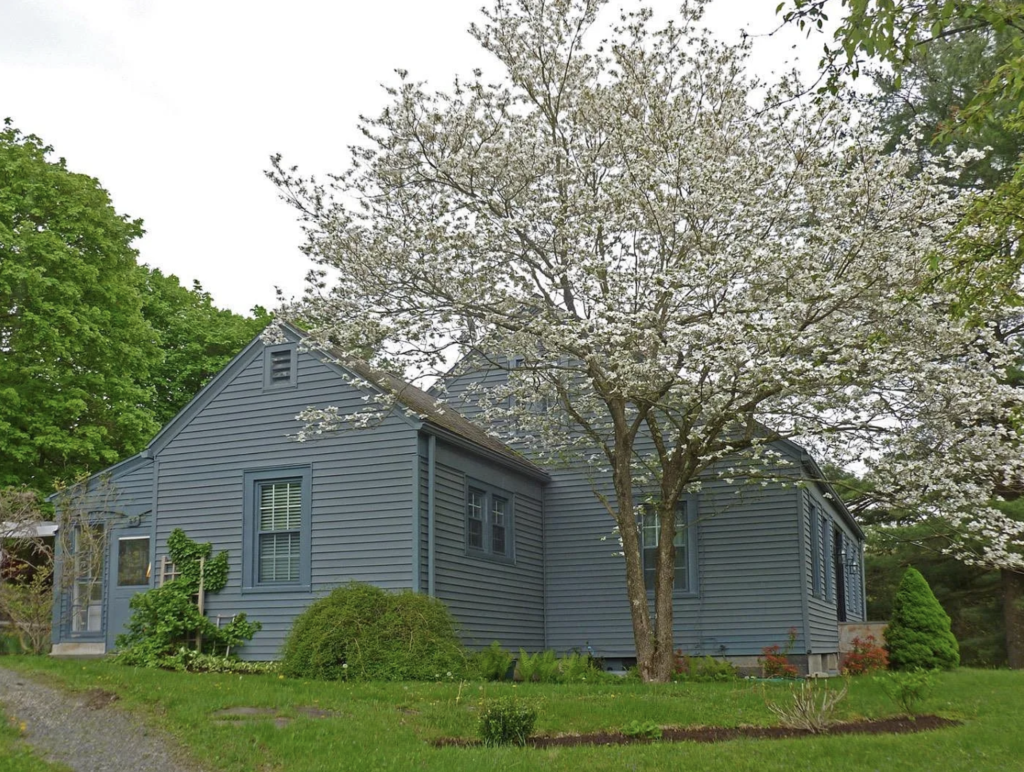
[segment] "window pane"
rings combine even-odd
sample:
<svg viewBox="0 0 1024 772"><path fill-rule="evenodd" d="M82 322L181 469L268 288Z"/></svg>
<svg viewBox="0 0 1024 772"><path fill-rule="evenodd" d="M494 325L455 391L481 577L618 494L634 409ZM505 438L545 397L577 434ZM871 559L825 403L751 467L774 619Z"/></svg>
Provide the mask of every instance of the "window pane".
<svg viewBox="0 0 1024 772"><path fill-rule="evenodd" d="M300 535L297 531L287 533L271 533L261 534L259 538L259 574L258 581L263 582L290 582L299 580Z"/></svg>
<svg viewBox="0 0 1024 772"><path fill-rule="evenodd" d="M492 552L497 555L506 555L506 543L505 530L504 526L498 525L492 525Z"/></svg>
<svg viewBox="0 0 1024 772"><path fill-rule="evenodd" d="M492 498L492 523L499 525L506 525L507 508L508 504L507 501L494 495Z"/></svg>
<svg viewBox="0 0 1024 772"><path fill-rule="evenodd" d="M468 545L474 548L483 549L483 523L481 520L471 519L468 522Z"/></svg>
<svg viewBox="0 0 1024 772"><path fill-rule="evenodd" d="M483 507L484 493L470 488L468 499L467 514L470 519L483 520Z"/></svg>
<svg viewBox="0 0 1024 772"><path fill-rule="evenodd" d="M73 598L72 631L77 633L92 632L100 632L102 628L102 583L99 579L76 582L73 588Z"/></svg>
<svg viewBox="0 0 1024 772"><path fill-rule="evenodd" d="M150 537L122 538L118 540L117 586L140 586L149 584L150 548Z"/></svg>
<svg viewBox="0 0 1024 772"><path fill-rule="evenodd" d="M295 530L301 528L301 481L289 481L260 485L259 517L259 530L264 531Z"/></svg>
<svg viewBox="0 0 1024 772"><path fill-rule="evenodd" d="M481 491L470 489L468 494L467 507L467 543L469 547L477 549L484 549L484 502L485 494Z"/></svg>

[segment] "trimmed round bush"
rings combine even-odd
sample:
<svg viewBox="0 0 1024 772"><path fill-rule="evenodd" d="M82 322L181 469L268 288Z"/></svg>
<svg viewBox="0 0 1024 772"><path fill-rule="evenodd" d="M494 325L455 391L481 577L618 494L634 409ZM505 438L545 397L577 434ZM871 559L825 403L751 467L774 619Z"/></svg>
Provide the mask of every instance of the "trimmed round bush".
<svg viewBox="0 0 1024 772"><path fill-rule="evenodd" d="M431 680L459 677L465 668L466 656L456 634L456 623L444 603L437 599L407 591L393 593L362 583L352 583L335 589L327 596L315 602L296 619L284 645L281 672L290 677L324 680L392 681L403 680Z"/></svg>
<svg viewBox="0 0 1024 772"><path fill-rule="evenodd" d="M921 573L913 568L908 568L903 576L895 597L890 621L884 633L890 666L893 670L933 669L937 668L950 669L957 667L960 661L958 644L951 630L950 618L944 611Z"/></svg>

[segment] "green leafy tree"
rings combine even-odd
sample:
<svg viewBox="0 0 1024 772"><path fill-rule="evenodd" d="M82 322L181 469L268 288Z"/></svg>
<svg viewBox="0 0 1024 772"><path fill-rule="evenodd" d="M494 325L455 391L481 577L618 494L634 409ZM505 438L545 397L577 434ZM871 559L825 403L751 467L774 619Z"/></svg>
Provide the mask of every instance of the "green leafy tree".
<svg viewBox="0 0 1024 772"><path fill-rule="evenodd" d="M154 330L163 358L152 368L151 377L155 390L152 406L153 416L160 425L167 423L220 369L266 326L271 316L258 305L248 317L215 307L212 296L196 281L191 289L183 287L175 275L165 275L158 269L143 268L144 276L142 287L143 298L142 313Z"/></svg>
<svg viewBox="0 0 1024 772"><path fill-rule="evenodd" d="M896 670L927 669L939 668L950 669L957 667L960 661L958 644L950 629L950 619L941 606L921 573L913 568L907 568L895 597L891 618L884 634L891 667Z"/></svg>
<svg viewBox="0 0 1024 772"><path fill-rule="evenodd" d="M1012 179L1015 167L1024 149L1024 133L1008 129L1004 119L1017 107L1001 101L977 121L954 132L948 131L956 122L961 110L976 99L1000 64L1007 49L1019 45L1024 34L1013 28L997 32L991 29L975 30L918 47L907 61L871 72L883 116L882 130L890 137L889 147L894 150L901 139L915 130L922 130L931 141L927 151L940 154L951 148L959 153L971 149L984 151L984 155L973 163L969 172L950 181L957 186L994 190Z"/></svg>
<svg viewBox="0 0 1024 772"><path fill-rule="evenodd" d="M983 132L996 125L1019 137L1024 129L1024 4L1016 0L788 0L778 6L785 20L807 30L822 30L831 8L838 6L842 15L832 43L826 43L821 65L826 84L822 89L836 91L845 76L857 77L868 63L883 62L896 68L896 85L900 86L902 70L920 56L920 50L981 35L990 41L984 68L975 73L980 80L967 104L957 105L940 131L940 137ZM1024 219L1024 156L1018 155L990 196L978 199L964 216L959 233L957 270L947 277L952 289L961 296L960 311L967 313L992 297L1019 301L1022 290L1020 278L1024 260L1024 240L1021 235Z"/></svg>
<svg viewBox="0 0 1024 772"><path fill-rule="evenodd" d="M153 391L144 385L160 355L142 313L136 252L132 244L142 233L142 224L117 213L97 179L71 172L38 137L21 133L6 120L0 135L0 448L0 486L23 484L49 491L54 480L67 480L109 464L139 449L158 427L149 408Z"/></svg>
<svg viewBox="0 0 1024 772"><path fill-rule="evenodd" d="M1008 220L985 220L1005 206L1016 207L1000 199L1015 183L1024 146L1024 134L1012 119L1020 104L1001 91L989 94L988 109L970 121L960 121L960 112L978 99L1011 52L1021 48L1024 33L1016 26L975 23L969 28L952 26L957 32L914 47L889 68L873 74L884 119L880 128L890 136L889 147L894 149L911 130L922 129L931 140L928 155L971 150L983 151L967 173L949 181L951 185L989 192L969 213L957 237L960 271L952 274L954 288L960 289L974 272L992 279L992 266L1017 266L1019 210ZM1014 668L1024 668L1024 573L1008 559L994 565L959 565L944 551L953 542L970 540L972 535L941 521L912 517L901 522L884 511L882 519L885 525L868 556L880 583L893 585L900 567L913 564L921 568L950 613L966 660L991 664L1007 661ZM987 319L1001 340L1020 344L1024 316L1012 312L995 321ZM1021 389L1024 384L1019 365L1007 368L1006 383ZM977 287L962 294L961 312L974 313ZM1020 495L1019 485L1002 485L998 493L1011 501ZM996 504L1006 514L1020 521L1013 506ZM1013 285L994 289L996 295L1014 295Z"/></svg>

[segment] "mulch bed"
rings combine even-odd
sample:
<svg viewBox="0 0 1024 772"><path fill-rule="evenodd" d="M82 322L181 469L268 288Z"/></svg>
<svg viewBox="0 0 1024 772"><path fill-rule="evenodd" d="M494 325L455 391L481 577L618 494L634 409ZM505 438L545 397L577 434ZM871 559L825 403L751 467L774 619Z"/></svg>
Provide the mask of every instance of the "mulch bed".
<svg viewBox="0 0 1024 772"><path fill-rule="evenodd" d="M691 742L712 743L744 738L757 739L787 739L820 736L808 730L783 727L740 726L729 727L665 728L659 740L627 736L617 732L604 732L533 737L528 742L529 746L539 748L589 745L620 745L636 743L669 742L687 741ZM928 731L960 725L961 722L932 715L922 715L915 720L903 717L837 723L828 729L827 735L866 734L898 734ZM482 745L480 741L462 738L440 738L431 743L438 747L474 747Z"/></svg>

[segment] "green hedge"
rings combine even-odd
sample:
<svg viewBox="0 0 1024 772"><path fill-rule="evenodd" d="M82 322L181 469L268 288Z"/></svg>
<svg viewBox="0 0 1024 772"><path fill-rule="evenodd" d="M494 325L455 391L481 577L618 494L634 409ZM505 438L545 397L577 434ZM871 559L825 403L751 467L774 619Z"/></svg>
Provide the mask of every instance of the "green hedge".
<svg viewBox="0 0 1024 772"><path fill-rule="evenodd" d="M444 603L439 600L408 591L393 593L366 584L353 583L335 589L327 596L317 601L296 619L284 645L281 672L288 677L334 680L382 681L447 679L461 677L466 667L466 656L457 636L455 622Z"/></svg>

